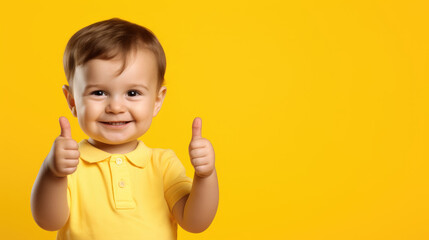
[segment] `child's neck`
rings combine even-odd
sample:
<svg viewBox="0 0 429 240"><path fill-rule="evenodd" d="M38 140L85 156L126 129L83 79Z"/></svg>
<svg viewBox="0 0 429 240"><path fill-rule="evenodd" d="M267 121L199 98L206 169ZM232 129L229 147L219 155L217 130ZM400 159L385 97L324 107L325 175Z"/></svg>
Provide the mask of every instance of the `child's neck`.
<svg viewBox="0 0 429 240"><path fill-rule="evenodd" d="M99 149L106 152L113 154L125 154L135 150L138 144L138 140L136 140L129 142L121 144L112 145L97 141L91 138L89 138L88 141L90 144Z"/></svg>

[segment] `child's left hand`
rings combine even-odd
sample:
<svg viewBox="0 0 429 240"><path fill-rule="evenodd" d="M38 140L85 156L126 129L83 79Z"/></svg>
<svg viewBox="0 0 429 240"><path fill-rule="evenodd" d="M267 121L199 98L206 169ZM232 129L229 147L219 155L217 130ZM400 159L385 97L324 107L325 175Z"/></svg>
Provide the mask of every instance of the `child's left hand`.
<svg viewBox="0 0 429 240"><path fill-rule="evenodd" d="M213 147L209 140L202 137L201 132L202 126L202 122L201 118L194 118L192 129L192 137L191 141L189 145L189 153L192 165L194 166L195 172L196 175L203 178L210 176L214 172L215 168L215 156Z"/></svg>

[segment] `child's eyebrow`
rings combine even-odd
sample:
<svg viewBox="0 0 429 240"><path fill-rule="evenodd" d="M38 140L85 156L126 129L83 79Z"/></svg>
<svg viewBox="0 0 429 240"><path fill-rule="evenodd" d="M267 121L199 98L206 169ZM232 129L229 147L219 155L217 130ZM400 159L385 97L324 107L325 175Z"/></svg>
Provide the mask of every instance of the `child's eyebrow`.
<svg viewBox="0 0 429 240"><path fill-rule="evenodd" d="M90 88L97 88L100 86L95 84L89 84L91 85L86 85L85 90L86 90Z"/></svg>
<svg viewBox="0 0 429 240"><path fill-rule="evenodd" d="M128 88L136 88L140 87L146 89L148 92L149 90L149 89L146 85L140 84L131 84L133 85L129 85ZM104 86L97 84L90 84L85 87L85 92L87 89L94 88L101 88Z"/></svg>
<svg viewBox="0 0 429 240"><path fill-rule="evenodd" d="M134 88L138 87L136 88L140 87L146 89L148 92L149 90L149 89L146 85L140 84L133 84L135 85L130 85L130 88Z"/></svg>

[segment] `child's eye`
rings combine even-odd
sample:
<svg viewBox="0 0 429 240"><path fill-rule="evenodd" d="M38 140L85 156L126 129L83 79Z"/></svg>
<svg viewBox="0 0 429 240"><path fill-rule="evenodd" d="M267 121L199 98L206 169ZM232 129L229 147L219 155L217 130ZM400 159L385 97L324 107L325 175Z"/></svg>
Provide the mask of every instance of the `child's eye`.
<svg viewBox="0 0 429 240"><path fill-rule="evenodd" d="M128 91L128 96L137 96L142 94L138 91L136 90L135 90L132 90Z"/></svg>
<svg viewBox="0 0 429 240"><path fill-rule="evenodd" d="M97 90L92 92L91 91L91 95L101 96L105 95L105 92L101 90Z"/></svg>

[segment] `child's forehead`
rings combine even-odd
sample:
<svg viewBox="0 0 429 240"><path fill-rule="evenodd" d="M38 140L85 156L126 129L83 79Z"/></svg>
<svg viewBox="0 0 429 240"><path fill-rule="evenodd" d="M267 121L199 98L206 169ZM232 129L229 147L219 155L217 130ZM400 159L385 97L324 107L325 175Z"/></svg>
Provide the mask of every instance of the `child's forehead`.
<svg viewBox="0 0 429 240"><path fill-rule="evenodd" d="M157 64L153 53L149 51L139 51L133 54L129 54L126 59L119 55L110 59L103 59L97 58L89 60L86 64L76 67L76 75L80 77L83 82L81 83L105 83L118 78L123 78L124 80L141 81L145 81L149 83L157 80Z"/></svg>

